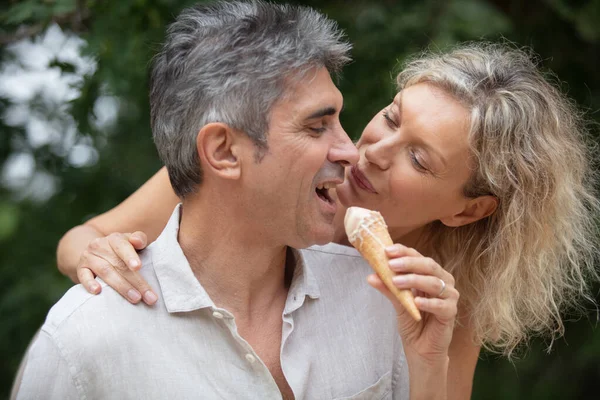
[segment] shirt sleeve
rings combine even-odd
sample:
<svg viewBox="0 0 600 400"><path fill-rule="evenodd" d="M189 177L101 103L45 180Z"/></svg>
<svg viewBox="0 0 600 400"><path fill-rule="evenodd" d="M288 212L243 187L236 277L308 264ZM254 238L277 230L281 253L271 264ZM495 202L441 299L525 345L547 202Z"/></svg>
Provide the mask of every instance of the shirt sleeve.
<svg viewBox="0 0 600 400"><path fill-rule="evenodd" d="M79 393L73 376L65 359L62 355L55 341L46 332L42 331L31 347L28 353L22 379L16 395L17 400L28 400L39 399L60 400L82 399L86 397Z"/></svg>

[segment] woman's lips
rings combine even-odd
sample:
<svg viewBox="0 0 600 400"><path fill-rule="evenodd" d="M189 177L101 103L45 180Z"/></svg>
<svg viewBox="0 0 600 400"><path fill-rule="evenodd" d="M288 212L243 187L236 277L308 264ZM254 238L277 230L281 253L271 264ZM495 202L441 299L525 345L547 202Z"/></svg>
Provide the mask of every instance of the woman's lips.
<svg viewBox="0 0 600 400"><path fill-rule="evenodd" d="M377 194L377 192L373 187L369 181L361 171L355 166L351 168L351 175L353 178L357 186L366 191Z"/></svg>

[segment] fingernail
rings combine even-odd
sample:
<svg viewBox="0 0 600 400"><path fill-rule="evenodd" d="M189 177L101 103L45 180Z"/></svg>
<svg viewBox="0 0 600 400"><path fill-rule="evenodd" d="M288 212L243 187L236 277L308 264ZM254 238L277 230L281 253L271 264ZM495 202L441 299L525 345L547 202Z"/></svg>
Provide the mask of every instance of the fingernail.
<svg viewBox="0 0 600 400"><path fill-rule="evenodd" d="M394 276L392 279L395 284L402 285L407 283L407 279L405 276L399 275L398 276Z"/></svg>
<svg viewBox="0 0 600 400"><path fill-rule="evenodd" d="M95 293L97 292L99 288L99 284L94 280L90 280L88 283L88 285L93 292Z"/></svg>
<svg viewBox="0 0 600 400"><path fill-rule="evenodd" d="M135 239L141 243L142 245L143 243L143 239L142 237L138 235L134 235L133 238L134 239Z"/></svg>
<svg viewBox="0 0 600 400"><path fill-rule="evenodd" d="M130 289L127 293L128 298L133 302L138 302L141 298L141 296L139 292L133 289Z"/></svg>
<svg viewBox="0 0 600 400"><path fill-rule="evenodd" d="M151 304L155 303L157 300L157 296L151 291L149 290L144 293L144 299L146 303Z"/></svg>
<svg viewBox="0 0 600 400"><path fill-rule="evenodd" d="M138 266L139 264L138 260L134 259L130 259L128 263L130 267L134 268Z"/></svg>
<svg viewBox="0 0 600 400"><path fill-rule="evenodd" d="M404 267L404 263L403 259L397 258L389 261L389 266L394 269L401 269Z"/></svg>

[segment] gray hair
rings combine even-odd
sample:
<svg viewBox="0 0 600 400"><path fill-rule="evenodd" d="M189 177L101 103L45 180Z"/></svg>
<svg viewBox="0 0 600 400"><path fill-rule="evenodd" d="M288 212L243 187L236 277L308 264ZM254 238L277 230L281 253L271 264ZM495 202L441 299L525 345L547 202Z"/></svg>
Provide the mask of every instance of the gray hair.
<svg viewBox="0 0 600 400"><path fill-rule="evenodd" d="M531 334L561 334L564 329L560 312L577 306L582 296L591 299L588 278L598 278L593 266L598 253L598 235L594 220L600 209L594 188L593 157L583 116L573 103L538 68L537 59L528 52L504 44L470 43L441 54L428 53L408 63L397 79L399 90L418 83L428 83L440 88L463 104L470 112L470 139L473 172L463 191L466 198L492 194L499 199L498 209L488 218L457 228L448 228L437 222L432 225L430 239L440 261L455 276L463 304L469 309L477 343L508 355Z"/></svg>
<svg viewBox="0 0 600 400"><path fill-rule="evenodd" d="M151 121L154 140L159 154L167 169L175 193L181 198L195 191L202 180L202 173L196 148L196 137L202 126L212 122L221 122L246 133L257 147L257 160L267 148L266 135L271 108L281 98L292 83L314 68L325 67L331 74L337 74L350 59L349 54L350 46L334 21L309 7L277 4L257 0L250 2L235 1L196 5L183 11L169 27L162 51L155 58L151 75L150 92Z"/></svg>

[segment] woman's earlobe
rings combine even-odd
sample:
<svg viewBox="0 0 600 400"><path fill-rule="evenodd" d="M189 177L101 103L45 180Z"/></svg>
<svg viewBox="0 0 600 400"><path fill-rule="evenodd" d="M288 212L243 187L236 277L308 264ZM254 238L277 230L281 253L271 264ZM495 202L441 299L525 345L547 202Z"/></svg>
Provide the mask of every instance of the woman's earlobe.
<svg viewBox="0 0 600 400"><path fill-rule="evenodd" d="M446 218L440 219L443 224L450 227L457 227L466 225L480 220L487 217L495 212L498 206L499 201L496 196L486 195L468 200L465 207L461 212Z"/></svg>

